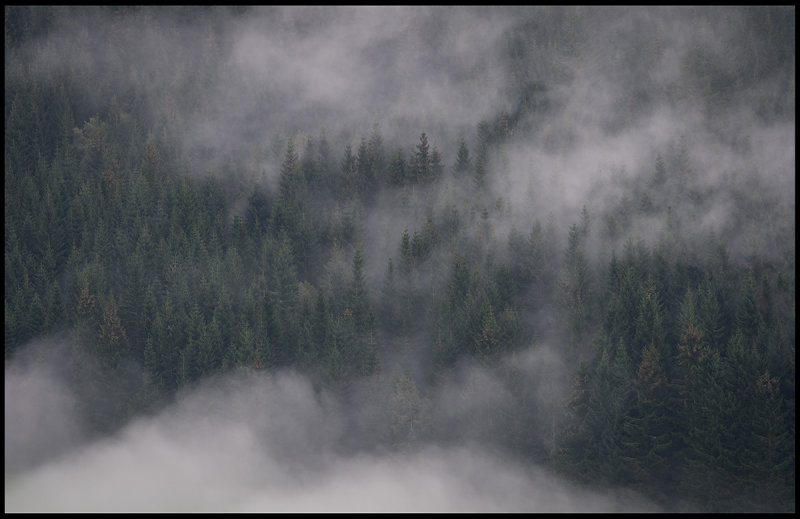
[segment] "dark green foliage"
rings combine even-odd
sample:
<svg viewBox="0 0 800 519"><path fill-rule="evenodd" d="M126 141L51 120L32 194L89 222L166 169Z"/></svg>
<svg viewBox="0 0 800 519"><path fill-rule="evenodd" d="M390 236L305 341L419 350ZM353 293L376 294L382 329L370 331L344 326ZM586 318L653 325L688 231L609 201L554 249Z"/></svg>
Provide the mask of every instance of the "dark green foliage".
<svg viewBox="0 0 800 519"><path fill-rule="evenodd" d="M401 450L411 449L426 433L430 403L419 394L416 384L407 374L402 374L395 382L390 402L391 418L391 441L393 446Z"/></svg>
<svg viewBox="0 0 800 519"><path fill-rule="evenodd" d="M576 351L583 348L586 340L588 326L589 296L589 275L586 261L583 250L583 240L585 233L574 223L570 228L568 245L564 255L564 261L558 280L560 293L559 302L565 313L566 318L563 325L565 333L567 347L571 350Z"/></svg>
<svg viewBox="0 0 800 519"><path fill-rule="evenodd" d="M488 182L487 160L486 155L485 148L481 148L476 159L474 170L472 177L473 184L476 189L481 190L487 186Z"/></svg>
<svg viewBox="0 0 800 519"><path fill-rule="evenodd" d="M428 398L465 366L479 366L511 394L507 406L463 421L477 428L490 422L494 443L519 458L553 466L562 475L581 482L634 488L666 507L681 501L706 511L794 512L795 468L795 331L794 228L760 183L733 177L720 188L739 238L704 227L715 194L702 184L701 142L684 135L663 149L636 150L648 159L640 174L623 176L611 186L616 198L609 205L591 193L576 223L539 222L540 207L514 192L514 213L508 200L495 200L509 170L526 166L504 160L509 143L529 142L554 152L569 144L548 128L556 96L527 75L531 49L562 49L571 64L585 50L580 15L565 11L576 25L527 21L509 33L508 50L518 68L509 89L520 93L515 105L476 124L473 138L459 138L457 151L435 146L435 139L452 136L420 133L418 142L384 141L376 123L370 134L345 144L314 128L278 136L251 156L243 144L239 160L208 160L209 171L200 171L169 112L204 113L211 76L195 77L207 87L179 84L154 100L137 86L116 93L100 81L90 97L68 79L37 74L24 60L31 37L48 32L55 10L6 6L5 214L5 360L27 342L53 332L72 330L70 376L92 431L107 432L204 377L244 367L247 372L297 370L337 396L350 399L365 380L385 388L383 439L391 449L409 449L432 436L438 408ZM758 91L758 77L778 73L794 58L794 11L779 7L737 9L738 36L753 44L741 57L740 71L715 65L715 50L690 42L678 62L682 80L650 92L631 92L631 104L649 96L675 97L717 115L739 87ZM538 381L517 362L543 343L558 354L574 384L568 394L542 398ZM794 106L771 99L759 107L755 119L793 121ZM743 259L742 243L762 238L773 248ZM656 50L631 49L630 63L658 57ZM202 59L219 62L224 54L216 42ZM553 64L542 73L556 81L568 72ZM413 377L402 370L409 356L418 364ZM472 386L461 395L468 400L484 396ZM792 79L778 78L785 91Z"/></svg>
<svg viewBox="0 0 800 519"><path fill-rule="evenodd" d="M458 178L459 178L471 175L472 161L463 136L460 141L455 164L453 168L453 175Z"/></svg>
<svg viewBox="0 0 800 519"><path fill-rule="evenodd" d="M391 186L403 186L407 181L408 174L405 156L401 148L399 148L393 152L390 159L389 168L389 172L387 178L387 184Z"/></svg>
<svg viewBox="0 0 800 519"><path fill-rule="evenodd" d="M269 224L270 211L270 203L266 196L259 190L255 190L248 200L248 206L245 212L245 223L250 234L255 237L261 236L266 230Z"/></svg>
<svg viewBox="0 0 800 519"><path fill-rule="evenodd" d="M673 444L673 437L676 431L675 416L670 406L670 388L666 373L663 369L659 350L652 343L642 353L642 359L637 371L635 383L636 404L623 422L623 444L626 448L625 459L628 470L637 487L648 489L654 489L664 485L675 485L673 467L667 457Z"/></svg>
<svg viewBox="0 0 800 519"><path fill-rule="evenodd" d="M411 182L418 184L423 184L431 182L433 178L431 163L431 156L427 136L424 132L420 136L420 141L416 146L416 151L413 157Z"/></svg>

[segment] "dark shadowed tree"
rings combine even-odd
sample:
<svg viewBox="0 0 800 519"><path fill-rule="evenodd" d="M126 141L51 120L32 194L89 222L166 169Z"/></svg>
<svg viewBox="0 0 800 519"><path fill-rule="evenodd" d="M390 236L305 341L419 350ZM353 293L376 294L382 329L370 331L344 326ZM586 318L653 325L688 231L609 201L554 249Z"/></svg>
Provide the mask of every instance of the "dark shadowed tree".
<svg viewBox="0 0 800 519"><path fill-rule="evenodd" d="M414 153L412 169L413 173L411 178L412 183L423 184L430 182L432 178L431 171L431 159L429 146L427 136L423 131L420 136L420 140L416 147L416 152Z"/></svg>
<svg viewBox="0 0 800 519"><path fill-rule="evenodd" d="M455 163L453 169L453 175L458 178L466 177L471 174L472 162L464 137L462 136L460 140Z"/></svg>

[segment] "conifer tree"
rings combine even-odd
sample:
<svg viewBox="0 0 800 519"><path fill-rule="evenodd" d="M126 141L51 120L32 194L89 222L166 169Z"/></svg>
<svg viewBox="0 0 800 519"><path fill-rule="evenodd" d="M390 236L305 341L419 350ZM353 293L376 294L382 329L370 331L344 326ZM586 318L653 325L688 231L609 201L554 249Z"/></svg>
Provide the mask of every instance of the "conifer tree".
<svg viewBox="0 0 800 519"><path fill-rule="evenodd" d="M457 153L456 162L453 168L453 175L457 178L468 176L471 174L472 162L464 137L462 136L460 140L458 152Z"/></svg>
<svg viewBox="0 0 800 519"><path fill-rule="evenodd" d="M573 224L570 229L568 246L564 256L564 263L559 276L560 302L568 316L566 322L567 343L573 351L583 344L587 330L588 268L583 252L582 239L577 225Z"/></svg>
<svg viewBox="0 0 800 519"><path fill-rule="evenodd" d="M300 167L302 174L306 181L311 186L319 186L320 181L318 167L318 160L314 138L310 137L307 138L300 162Z"/></svg>
<svg viewBox="0 0 800 519"><path fill-rule="evenodd" d="M368 143L368 156L372 175L370 179L372 189L377 188L382 182L386 175L386 167L387 167L383 140L377 124L375 124Z"/></svg>
<svg viewBox="0 0 800 519"><path fill-rule="evenodd" d="M405 373L398 377L395 383L390 402L391 416L391 440L394 447L399 450L407 450L414 446L418 440L424 436L430 405L427 399L420 396L415 382Z"/></svg>
<svg viewBox="0 0 800 519"><path fill-rule="evenodd" d="M746 486L753 489L752 504L746 508L754 511L773 512L788 512L794 509L795 455L795 445L794 428L788 425L786 406L780 390L780 382L778 378L770 376L769 370L765 369L754 384L755 400L752 419L753 426L749 439L744 448L744 463L748 467Z"/></svg>
<svg viewBox="0 0 800 519"><path fill-rule="evenodd" d="M352 278L348 305L352 313L357 330L361 333L365 333L367 329L371 326L371 311L368 299L367 286L364 271L364 260L361 246L358 246L354 254L352 264Z"/></svg>
<svg viewBox="0 0 800 519"><path fill-rule="evenodd" d="M412 183L421 184L428 183L431 179L431 159L427 135L423 131L420 136L420 140L416 147L416 151L414 155Z"/></svg>
<svg viewBox="0 0 800 519"><path fill-rule="evenodd" d="M363 202L367 202L367 197L371 194L373 186L373 176L372 163L366 138L362 138L355 157L355 172L353 182L353 186L356 196Z"/></svg>
<svg viewBox="0 0 800 519"><path fill-rule="evenodd" d="M631 352L634 363L639 364L642 350L652 344L658 349L661 358L669 358L674 353L668 349L662 317L663 311L659 295L653 285L652 280L648 280L644 287L635 324L635 328Z"/></svg>
<svg viewBox="0 0 800 519"><path fill-rule="evenodd" d="M656 345L652 343L643 351L635 382L636 400L635 409L626 416L623 426L623 445L625 445L625 462L637 486L650 491L658 490L660 486L671 488L675 485L674 474L667 459L675 431L674 419L668 406L670 395L669 381L662 367L661 355Z"/></svg>
<svg viewBox="0 0 800 519"><path fill-rule="evenodd" d="M121 322L113 295L112 295L106 305L103 315L102 321L99 327L97 341L97 354L104 364L112 368L116 367L128 354L128 347L126 334Z"/></svg>
<svg viewBox="0 0 800 519"><path fill-rule="evenodd" d="M341 162L341 177L342 181L339 193L345 200L350 199L356 196L358 192L357 167L356 156L353 154L351 145L348 143L345 148L345 152Z"/></svg>
<svg viewBox="0 0 800 519"><path fill-rule="evenodd" d="M430 161L430 171L429 173L431 181L435 182L442 178L444 170L444 166L441 154L436 146L434 146L431 152Z"/></svg>
<svg viewBox="0 0 800 519"><path fill-rule="evenodd" d="M402 148L397 148L391 155L389 166L389 171L387 179L387 183L391 186L404 186L407 181L406 160Z"/></svg>
<svg viewBox="0 0 800 519"><path fill-rule="evenodd" d="M488 175L486 160L486 152L484 148L481 148L477 156L475 164L474 171L472 178L474 187L479 190L483 189L489 184L487 179Z"/></svg>
<svg viewBox="0 0 800 519"><path fill-rule="evenodd" d="M735 310L735 326L749 339L754 339L757 334L759 326L759 316L757 308L756 296L756 285L754 273L750 270L747 274L737 296Z"/></svg>

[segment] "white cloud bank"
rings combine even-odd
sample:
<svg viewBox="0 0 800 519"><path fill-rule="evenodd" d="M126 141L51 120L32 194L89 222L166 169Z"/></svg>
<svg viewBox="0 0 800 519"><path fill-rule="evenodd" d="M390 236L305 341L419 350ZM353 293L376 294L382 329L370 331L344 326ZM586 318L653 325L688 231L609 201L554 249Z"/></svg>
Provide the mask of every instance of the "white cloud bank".
<svg viewBox="0 0 800 519"><path fill-rule="evenodd" d="M341 440L351 432L345 426L341 408L313 390L307 378L287 373L272 376L220 379L206 382L181 396L178 401L155 416L134 420L116 435L87 443L24 469L11 471L6 464L5 512L615 512L656 511L655 507L634 496L577 489L558 479L546 469L507 461L478 447L424 446L412 452L344 452ZM59 439L61 426L72 422L64 413L54 416L46 429L33 436L24 434L32 424L10 423L6 414L6 448L22 452L42 444L44 434ZM22 409L26 396L19 388L54 387L58 379L41 377L39 371L22 372L9 380L9 365L6 369L7 410L10 388L14 407ZM28 402L31 414L70 398L65 388L57 388L47 397Z"/></svg>

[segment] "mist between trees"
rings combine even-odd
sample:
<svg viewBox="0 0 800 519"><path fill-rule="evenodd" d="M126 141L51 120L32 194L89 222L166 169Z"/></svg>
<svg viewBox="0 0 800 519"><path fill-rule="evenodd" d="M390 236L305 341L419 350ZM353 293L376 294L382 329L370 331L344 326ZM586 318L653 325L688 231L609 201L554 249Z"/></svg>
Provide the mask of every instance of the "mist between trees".
<svg viewBox="0 0 800 519"><path fill-rule="evenodd" d="M5 7L5 210L6 508L18 510L279 511L795 511L795 255L794 7L619 8L545 7ZM104 480L110 492L98 497L93 489Z"/></svg>

